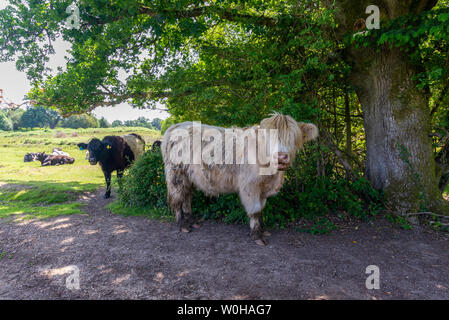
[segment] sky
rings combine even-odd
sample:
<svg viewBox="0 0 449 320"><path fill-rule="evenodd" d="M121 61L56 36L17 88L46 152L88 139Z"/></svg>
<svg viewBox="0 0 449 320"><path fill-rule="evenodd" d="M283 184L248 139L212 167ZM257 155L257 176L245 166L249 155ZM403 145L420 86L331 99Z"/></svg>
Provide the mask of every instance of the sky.
<svg viewBox="0 0 449 320"><path fill-rule="evenodd" d="M8 101L20 104L23 102L25 94L29 91L31 87L25 73L17 71L14 61L4 63L0 62L0 89L3 89L3 95ZM155 118L166 119L169 115L167 112L158 110L140 109L132 108L128 103L124 103L111 107L98 107L93 111L94 115L100 118L104 117L110 122L117 120L134 120L142 116L151 119ZM61 40L59 40L54 43L56 54L50 58L49 66L54 70L59 66L65 66L65 56L67 55L66 50L70 48L70 44ZM8 0L0 0L0 9L3 9L7 4ZM159 108L164 108L164 106L160 104Z"/></svg>

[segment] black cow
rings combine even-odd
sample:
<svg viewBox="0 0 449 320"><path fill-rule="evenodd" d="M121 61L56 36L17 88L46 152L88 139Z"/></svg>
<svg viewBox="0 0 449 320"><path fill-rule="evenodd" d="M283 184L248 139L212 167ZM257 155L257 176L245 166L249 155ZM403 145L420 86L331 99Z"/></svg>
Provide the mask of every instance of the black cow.
<svg viewBox="0 0 449 320"><path fill-rule="evenodd" d="M155 140L157 141L154 141L153 145L152 143L151 151L154 152L160 151L161 147L161 141L159 140Z"/></svg>
<svg viewBox="0 0 449 320"><path fill-rule="evenodd" d="M67 152L63 152L60 148L54 148L52 154L47 154L44 152L31 153L27 153L24 157L24 162L30 162L37 161L39 160L42 164L42 160L51 156L65 156L67 157L60 158L59 164L64 164L68 163L70 164L74 162L74 159L70 157L70 156ZM54 160L59 158L53 158L53 162L55 163L58 161Z"/></svg>
<svg viewBox="0 0 449 320"><path fill-rule="evenodd" d="M32 162L37 160L37 157L38 153L27 153L24 157L24 162Z"/></svg>
<svg viewBox="0 0 449 320"><path fill-rule="evenodd" d="M95 165L99 163L105 176L106 186L106 192L103 198L109 198L111 193L111 175L113 171L117 171L117 177L121 177L125 169L129 167L134 160L144 153L145 143L144 139L140 136L136 134L128 134L130 135L118 136L106 136L101 141L96 138L92 139L88 144L84 143L79 143L78 146L81 150L87 149L89 154L88 159L91 165Z"/></svg>

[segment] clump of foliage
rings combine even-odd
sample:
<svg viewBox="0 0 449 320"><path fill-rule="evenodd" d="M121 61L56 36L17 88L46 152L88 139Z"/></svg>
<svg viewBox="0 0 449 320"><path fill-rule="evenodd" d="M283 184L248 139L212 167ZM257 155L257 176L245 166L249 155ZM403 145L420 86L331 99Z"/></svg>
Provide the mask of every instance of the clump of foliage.
<svg viewBox="0 0 449 320"><path fill-rule="evenodd" d="M123 122L120 120L114 120L111 124L112 127L121 127L123 126Z"/></svg>
<svg viewBox="0 0 449 320"><path fill-rule="evenodd" d="M161 128L162 120L158 118L154 118L154 119L150 121L150 120L144 117L139 117L138 119L134 120L125 120L127 121L116 120L112 122L112 127L143 127L151 129L160 130L161 130Z"/></svg>
<svg viewBox="0 0 449 320"><path fill-rule="evenodd" d="M111 125L103 116L102 118L98 120L98 126L101 128L107 128L111 127Z"/></svg>
<svg viewBox="0 0 449 320"><path fill-rule="evenodd" d="M47 108L40 106L34 107L28 107L24 113L20 117L19 127L26 128L37 128L35 127L43 128L47 127L54 128L57 124L61 117L58 112L52 109Z"/></svg>
<svg viewBox="0 0 449 320"><path fill-rule="evenodd" d="M1 111L0 112L0 130L6 131L10 131L13 129L13 125L11 120Z"/></svg>
<svg viewBox="0 0 449 320"><path fill-rule="evenodd" d="M164 166L161 152L155 152L147 151L144 155L137 160L120 182L119 200L127 207L140 207L166 208L166 189L164 171Z"/></svg>
<svg viewBox="0 0 449 320"><path fill-rule="evenodd" d="M20 122L22 116L25 111L21 109L8 109L10 110L5 110L3 111L7 118L8 118L11 120L13 128L11 129L14 130L18 130Z"/></svg>
<svg viewBox="0 0 449 320"><path fill-rule="evenodd" d="M75 129L82 128L95 128L99 127L99 124L96 118L90 115L86 114L81 114L83 115L73 115L60 121L59 126L65 128L71 128Z"/></svg>

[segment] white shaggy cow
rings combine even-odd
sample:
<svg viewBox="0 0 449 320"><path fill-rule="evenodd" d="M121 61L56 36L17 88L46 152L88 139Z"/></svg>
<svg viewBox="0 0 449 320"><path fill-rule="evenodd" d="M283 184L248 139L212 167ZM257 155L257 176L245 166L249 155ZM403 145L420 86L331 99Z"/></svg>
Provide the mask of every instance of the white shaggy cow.
<svg viewBox="0 0 449 320"><path fill-rule="evenodd" d="M161 147L164 159L169 207L175 212L178 225L183 232L189 232L192 226L197 227L193 220L191 205L192 194L195 187L212 196L229 193L238 193L249 218L252 238L260 245L266 244L265 236L270 234L263 231L262 212L267 198L278 193L283 183L283 173L293 161L297 152L305 142L315 139L318 135L318 130L315 125L296 121L288 115L275 114L261 121L260 125L243 129L237 128L228 129L200 124L195 122L185 122L173 125L165 133Z"/></svg>

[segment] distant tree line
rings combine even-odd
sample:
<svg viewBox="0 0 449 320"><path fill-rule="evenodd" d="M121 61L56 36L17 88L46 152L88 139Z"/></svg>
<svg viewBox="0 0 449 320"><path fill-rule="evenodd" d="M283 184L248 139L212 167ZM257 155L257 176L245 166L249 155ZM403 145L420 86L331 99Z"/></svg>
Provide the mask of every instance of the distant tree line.
<svg viewBox="0 0 449 320"><path fill-rule="evenodd" d="M139 117L138 119L134 120L128 120L124 121L116 120L112 122L112 127L117 127L121 126L130 127L144 127L152 129L161 130L162 126L162 120L158 118L154 118L154 119L150 121L150 120L144 117Z"/></svg>
<svg viewBox="0 0 449 320"><path fill-rule="evenodd" d="M7 131L17 130L21 128L53 128L57 127L78 129L79 128L103 128L123 126L128 127L145 127L150 129L161 130L163 121L161 119L157 118L150 120L144 117L140 117L135 120L128 120L123 122L119 120L116 120L111 124L103 117L99 119L89 114L74 115L64 118L56 111L51 109L38 106L36 107L29 107L25 110L21 109L9 110L0 110L0 130Z"/></svg>

